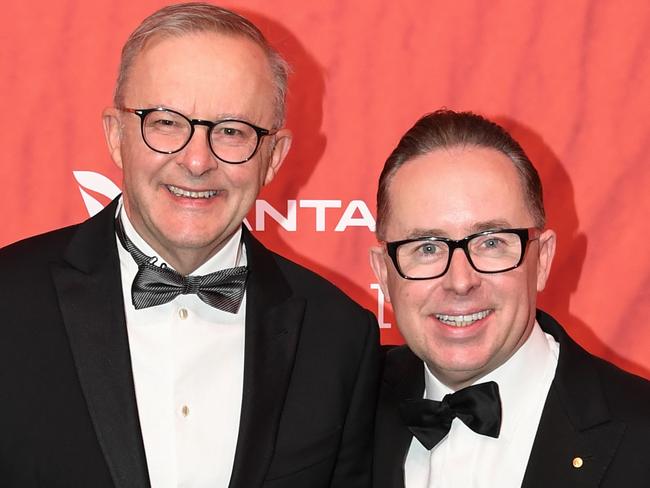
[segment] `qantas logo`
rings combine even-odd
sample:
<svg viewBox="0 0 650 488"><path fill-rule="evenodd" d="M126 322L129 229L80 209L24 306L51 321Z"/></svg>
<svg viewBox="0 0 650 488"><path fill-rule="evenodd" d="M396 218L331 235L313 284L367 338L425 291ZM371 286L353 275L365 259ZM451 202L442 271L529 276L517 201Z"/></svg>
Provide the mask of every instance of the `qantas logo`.
<svg viewBox="0 0 650 488"><path fill-rule="evenodd" d="M103 209L103 205L88 192L89 190L105 196L112 201L121 191L119 187L111 180L105 176L99 173L90 171L73 171L73 175L79 186L79 190L89 215L93 216Z"/></svg>

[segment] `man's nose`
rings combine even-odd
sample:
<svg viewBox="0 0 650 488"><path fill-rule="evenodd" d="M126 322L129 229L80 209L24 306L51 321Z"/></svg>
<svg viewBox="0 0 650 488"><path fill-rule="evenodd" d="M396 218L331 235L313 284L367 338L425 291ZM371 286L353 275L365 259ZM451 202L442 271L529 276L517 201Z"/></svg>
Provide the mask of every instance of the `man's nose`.
<svg viewBox="0 0 650 488"><path fill-rule="evenodd" d="M192 176L200 176L217 167L219 162L210 147L208 139L209 129L208 127L197 125L190 140L178 156L177 163L185 167Z"/></svg>
<svg viewBox="0 0 650 488"><path fill-rule="evenodd" d="M446 274L442 278L444 288L459 295L466 295L473 289L480 285L480 277L478 272L471 265L463 249L458 248L453 251L450 264Z"/></svg>

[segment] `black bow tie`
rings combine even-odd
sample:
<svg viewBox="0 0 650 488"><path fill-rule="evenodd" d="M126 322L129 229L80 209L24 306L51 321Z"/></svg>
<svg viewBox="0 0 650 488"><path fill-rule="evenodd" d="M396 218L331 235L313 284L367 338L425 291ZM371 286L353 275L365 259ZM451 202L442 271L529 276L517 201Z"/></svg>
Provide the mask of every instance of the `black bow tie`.
<svg viewBox="0 0 650 488"><path fill-rule="evenodd" d="M167 303L182 294L195 294L205 303L215 308L231 313L237 313L243 299L248 271L246 266L232 268L201 276L184 276L165 265L159 266L155 265L156 258L147 256L135 246L125 233L120 218L116 218L116 232L122 245L132 256L138 266L138 271L132 285L132 303L137 310Z"/></svg>
<svg viewBox="0 0 650 488"><path fill-rule="evenodd" d="M456 416L475 432L492 437L497 438L499 434L501 423L501 405L497 383L490 381L461 389L452 394L445 395L441 401L436 401L424 399L411 399L403 401L400 405L400 413L408 428L424 447L430 450L448 434L453 420Z"/></svg>

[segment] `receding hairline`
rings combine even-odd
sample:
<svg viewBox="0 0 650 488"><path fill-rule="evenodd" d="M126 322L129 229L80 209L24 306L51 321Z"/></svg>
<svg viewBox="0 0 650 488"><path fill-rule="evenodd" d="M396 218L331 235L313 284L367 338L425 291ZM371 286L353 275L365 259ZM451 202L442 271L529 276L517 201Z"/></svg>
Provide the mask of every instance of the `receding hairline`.
<svg viewBox="0 0 650 488"><path fill-rule="evenodd" d="M129 83L133 69L140 59L149 51L165 41L195 37L206 36L217 38L224 38L237 40L245 43L253 47L259 51L260 55L260 61L264 61L269 83L275 91L276 89L276 82L271 62L267 54L259 44L245 35L235 32L220 32L212 30L205 29L185 32L161 32L153 34L146 39L132 58L121 82L120 88L120 92L115 91L115 105L119 106L117 97L122 96L120 103L123 103L124 94Z"/></svg>
<svg viewBox="0 0 650 488"><path fill-rule="evenodd" d="M392 169L384 178L386 204L382 221L382 225L376 228L377 236L380 240L384 240L387 223L392 216L391 193L393 179L400 169L406 166L416 162L433 154L445 151L450 153L475 149L479 149L488 150L496 154L500 154L509 164L508 166L514 171L519 187L520 196L526 207L529 214L537 227L539 224L537 214L534 204L527 194L527 186L524 177L513 159L507 153L489 145L478 144L474 142L457 141L447 145L434 147L434 148L406 159Z"/></svg>

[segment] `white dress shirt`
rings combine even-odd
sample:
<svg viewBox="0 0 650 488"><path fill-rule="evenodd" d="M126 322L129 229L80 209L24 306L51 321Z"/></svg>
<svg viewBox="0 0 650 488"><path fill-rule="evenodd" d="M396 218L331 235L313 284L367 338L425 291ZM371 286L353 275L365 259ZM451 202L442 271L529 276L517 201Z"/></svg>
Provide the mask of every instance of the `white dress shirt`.
<svg viewBox="0 0 650 488"><path fill-rule="evenodd" d="M195 295L180 295L167 304L136 310L131 301L131 285L138 268L134 260L118 241L126 320L137 403L148 467L152 488L203 487L217 488L229 486L238 434L243 384L246 295L236 315L208 306ZM203 275L222 269L247 264L239 230L221 250L192 274ZM122 207L120 213L126 235L146 256L158 256L157 264L164 262L136 232Z"/></svg>
<svg viewBox="0 0 650 488"><path fill-rule="evenodd" d="M544 333L536 322L530 336L508 361L495 370L480 379L476 383L495 381L499 386L502 408L502 422L499 438L494 438L477 434L457 418L453 420L450 433L429 452L414 436L405 461L405 488L517 488L521 486L547 395L554 377L559 355L559 345L552 336ZM436 379L425 364L425 398L440 401L446 394L454 392Z"/></svg>

